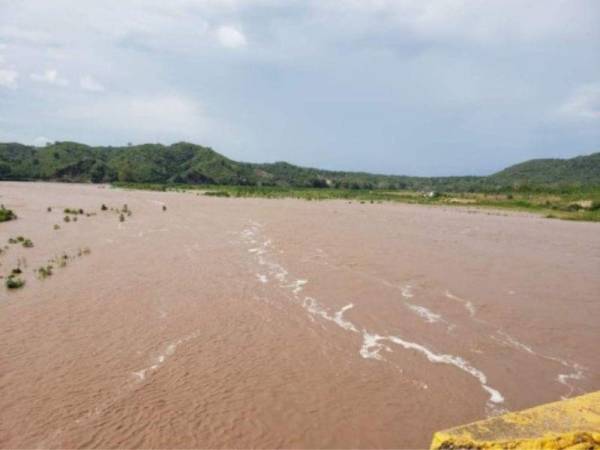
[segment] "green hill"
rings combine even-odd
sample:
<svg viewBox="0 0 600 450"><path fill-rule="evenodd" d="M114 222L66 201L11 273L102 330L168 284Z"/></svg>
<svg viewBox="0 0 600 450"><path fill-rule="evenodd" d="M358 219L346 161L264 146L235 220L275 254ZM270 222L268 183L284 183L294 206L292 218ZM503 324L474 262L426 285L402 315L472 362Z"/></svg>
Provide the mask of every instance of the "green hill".
<svg viewBox="0 0 600 450"><path fill-rule="evenodd" d="M284 162L261 164L238 162L227 158L208 147L182 142L167 146L159 144L148 144L118 147L93 147L73 142L58 142L42 147L29 146L16 143L0 143L0 180L49 180L69 182L109 182L190 184L309 187L327 187L353 189L397 189L451 191L491 191L512 188L516 186L600 186L600 153L566 160L533 160L513 166L488 177L419 177L380 175L361 172L330 171L301 167Z"/></svg>
<svg viewBox="0 0 600 450"><path fill-rule="evenodd" d="M526 183L534 185L562 184L569 185L600 185L600 153L596 153L585 156L580 156L569 159L535 159L511 166L487 178L498 184L522 184Z"/></svg>

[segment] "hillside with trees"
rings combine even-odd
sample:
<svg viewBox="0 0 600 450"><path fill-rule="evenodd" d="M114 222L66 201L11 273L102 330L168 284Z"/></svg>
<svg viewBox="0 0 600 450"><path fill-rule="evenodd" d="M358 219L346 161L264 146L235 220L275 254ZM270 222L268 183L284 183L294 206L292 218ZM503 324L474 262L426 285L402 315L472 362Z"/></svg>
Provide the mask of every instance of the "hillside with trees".
<svg viewBox="0 0 600 450"><path fill-rule="evenodd" d="M466 176L462 177L417 177L373 174L361 172L330 171L296 166L285 162L259 164L234 161L208 147L182 142L167 146L159 144L147 144L118 147L93 147L73 142L58 142L42 147L37 147L14 143L0 143L0 180L36 180L103 183L114 182L140 183L227 185L253 186L324 187L352 189L402 189L464 192L504 190L544 186L556 188L565 187L600 186L600 153L565 160L555 159L533 160L519 164L487 177Z"/></svg>

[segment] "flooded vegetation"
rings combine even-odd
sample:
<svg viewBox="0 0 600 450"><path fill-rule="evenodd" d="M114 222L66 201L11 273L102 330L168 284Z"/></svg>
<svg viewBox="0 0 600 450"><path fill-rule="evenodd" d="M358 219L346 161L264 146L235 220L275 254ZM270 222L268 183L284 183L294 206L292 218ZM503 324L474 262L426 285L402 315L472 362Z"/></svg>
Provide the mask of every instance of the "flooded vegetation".
<svg viewBox="0 0 600 450"><path fill-rule="evenodd" d="M227 188L228 196L207 197L197 190L159 191L124 189L90 185L2 182L0 186L1 202L20 211L20 219L1 224L0 272L5 281L0 293L0 327L5 375L0 381L0 444L4 447L146 447L163 448L186 447L426 447L434 431L599 389L600 367L596 354L600 259L598 224L551 220L529 212L475 207L469 203L426 207L434 200L414 192L415 204L364 197L300 201L282 193L277 199L244 197ZM56 229L56 222L65 217L81 219ZM22 245L27 239L36 245L28 248Z"/></svg>

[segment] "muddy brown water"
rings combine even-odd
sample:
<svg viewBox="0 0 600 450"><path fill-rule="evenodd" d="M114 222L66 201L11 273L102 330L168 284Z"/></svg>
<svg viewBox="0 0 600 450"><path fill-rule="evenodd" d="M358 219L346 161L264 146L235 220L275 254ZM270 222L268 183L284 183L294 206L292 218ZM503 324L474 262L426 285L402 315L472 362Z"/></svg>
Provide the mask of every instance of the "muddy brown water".
<svg viewBox="0 0 600 450"><path fill-rule="evenodd" d="M33 240L30 250L14 244L0 255L0 274L5 275L21 261L27 285L18 291L0 290L0 446L4 448L190 448L194 447L399 448L428 447L433 432L510 410L516 410L600 389L600 224L557 221L528 215L395 204L359 204L355 202L212 198L189 193L128 191L88 185L0 182L0 202L17 212L19 220L0 224L0 243L20 234ZM70 257L66 266L42 281L32 271L65 251ZM97 215L63 223L63 208L82 208ZM101 204L119 208L126 203L133 214L121 223L114 211L100 211ZM85 246L91 254L77 256Z"/></svg>

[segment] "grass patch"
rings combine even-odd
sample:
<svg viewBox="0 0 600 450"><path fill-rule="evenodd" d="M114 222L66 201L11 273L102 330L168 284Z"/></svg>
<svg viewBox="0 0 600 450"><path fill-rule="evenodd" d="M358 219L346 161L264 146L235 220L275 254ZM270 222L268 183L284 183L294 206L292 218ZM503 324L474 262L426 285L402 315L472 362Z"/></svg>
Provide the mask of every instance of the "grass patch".
<svg viewBox="0 0 600 450"><path fill-rule="evenodd" d="M53 275L53 266L49 264L41 267L36 270L39 279L44 279L48 277Z"/></svg>
<svg viewBox="0 0 600 450"><path fill-rule="evenodd" d="M25 284L25 280L24 280L19 277L15 275L12 274L6 278L5 284L6 288L13 290L16 289L22 288Z"/></svg>
<svg viewBox="0 0 600 450"><path fill-rule="evenodd" d="M80 208L65 208L64 211L65 214L78 215L82 215L84 214L84 210Z"/></svg>
<svg viewBox="0 0 600 450"><path fill-rule="evenodd" d="M120 188L165 191L193 192L215 197L250 198L266 198L271 199L292 198L310 201L337 200L344 200L350 203L355 202L362 205L373 205L385 202L483 208L529 212L551 218L582 221L600 221L600 187L557 189L503 189L493 192L470 192L430 191L424 192L405 190L324 188L303 188L263 186L220 186L119 183Z"/></svg>
<svg viewBox="0 0 600 450"><path fill-rule="evenodd" d="M88 247L78 248L78 257L85 256L83 255L88 255L91 253L91 249Z"/></svg>
<svg viewBox="0 0 600 450"><path fill-rule="evenodd" d="M208 191L203 195L218 197L228 197L232 196L226 191L224 191L218 190L220 191Z"/></svg>
<svg viewBox="0 0 600 450"><path fill-rule="evenodd" d="M8 241L11 244L20 244L24 247L27 248L31 248L35 246L31 240L31 239L26 238L23 236L18 236L15 238L9 238Z"/></svg>
<svg viewBox="0 0 600 450"><path fill-rule="evenodd" d="M3 222L12 220L16 220L17 218L16 214L11 210L6 208L5 207L4 205L0 205L0 222Z"/></svg>

